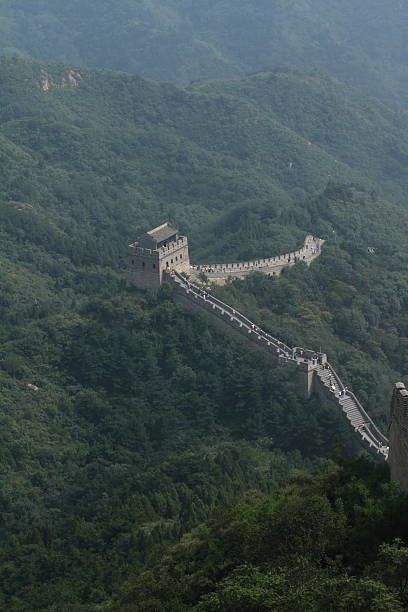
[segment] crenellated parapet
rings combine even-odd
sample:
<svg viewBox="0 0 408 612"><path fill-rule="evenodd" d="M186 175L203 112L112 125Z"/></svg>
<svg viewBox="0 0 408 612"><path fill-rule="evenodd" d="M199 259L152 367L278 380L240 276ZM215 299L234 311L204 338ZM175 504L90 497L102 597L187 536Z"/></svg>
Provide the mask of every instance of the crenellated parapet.
<svg viewBox="0 0 408 612"><path fill-rule="evenodd" d="M257 271L272 276L279 276L285 268L292 266L301 261L308 265L317 257L320 255L322 245L325 241L310 234L306 236L303 247L295 251L269 258L262 258L249 261L217 264L217 263L202 265L192 266L192 273L197 273L204 272L210 281L219 284L223 284L229 279L242 279L253 272Z"/></svg>
<svg viewBox="0 0 408 612"><path fill-rule="evenodd" d="M388 463L389 463L392 479L400 482L401 489L408 492L408 391L402 381L395 384L392 397L390 415L390 447Z"/></svg>

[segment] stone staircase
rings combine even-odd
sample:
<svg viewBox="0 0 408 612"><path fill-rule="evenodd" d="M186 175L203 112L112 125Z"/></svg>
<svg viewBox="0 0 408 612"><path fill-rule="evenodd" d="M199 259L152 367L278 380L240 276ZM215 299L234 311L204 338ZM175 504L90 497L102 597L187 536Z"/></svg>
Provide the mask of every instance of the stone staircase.
<svg viewBox="0 0 408 612"><path fill-rule="evenodd" d="M319 382L326 390L326 397L330 398L335 405L339 406L354 429L371 448L373 448L387 460L389 450L387 438L383 435L365 411L353 393L349 391L344 392L345 388L337 374L328 362L324 365L318 365L315 370ZM342 396L339 392L343 392Z"/></svg>
<svg viewBox="0 0 408 612"><path fill-rule="evenodd" d="M329 364L326 364L326 367L320 366L316 367L316 372L321 382L332 394L334 400L341 408L352 425L356 431L362 426L366 424L365 418L364 418L355 402L348 394L340 396L342 389Z"/></svg>

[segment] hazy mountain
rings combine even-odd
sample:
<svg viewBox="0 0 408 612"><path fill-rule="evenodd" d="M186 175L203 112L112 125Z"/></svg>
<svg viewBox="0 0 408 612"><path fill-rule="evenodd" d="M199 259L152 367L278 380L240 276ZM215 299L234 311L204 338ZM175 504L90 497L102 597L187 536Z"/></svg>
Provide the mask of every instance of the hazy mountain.
<svg viewBox="0 0 408 612"><path fill-rule="evenodd" d="M0 134L4 142L2 150L4 156L2 192L5 199L34 202L52 215L61 208L76 212L78 218L98 227L97 233L122 231L129 239L138 227L154 224L169 215L190 232L215 219L240 203L280 202L279 212L287 208L288 202L325 187L329 181L347 182L356 181L402 202L408 179L404 171L408 139L408 122L386 107L331 79L292 73L267 73L241 80L241 87L234 81L204 83L186 90L119 73L4 59L0 65L3 87L1 93ZM288 247L283 239L275 248ZM109 221L113 214L116 220L114 229Z"/></svg>
<svg viewBox="0 0 408 612"><path fill-rule="evenodd" d="M130 71L155 78L183 83L205 77L229 77L282 66L306 69L319 68L353 84L363 87L376 96L398 107L406 107L407 98L408 56L406 30L408 23L408 6L400 0L391 0L386 3L375 0L363 0L357 3L352 0L258 0L254 3L249 0L204 0L198 3L190 0L155 0L134 2L123 0L113 3L102 0L94 4L80 0L74 2L17 0L13 3L1 2L1 33L0 54L21 53L43 58Z"/></svg>

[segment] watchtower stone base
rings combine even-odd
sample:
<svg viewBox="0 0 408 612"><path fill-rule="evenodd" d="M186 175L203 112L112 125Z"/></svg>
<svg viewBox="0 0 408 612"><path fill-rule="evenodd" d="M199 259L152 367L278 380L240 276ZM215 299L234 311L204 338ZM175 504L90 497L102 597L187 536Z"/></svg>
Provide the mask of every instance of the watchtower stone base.
<svg viewBox="0 0 408 612"><path fill-rule="evenodd" d="M391 478L400 482L402 491L408 492L408 391L402 382L395 383L391 404L390 443L388 462L391 473Z"/></svg>

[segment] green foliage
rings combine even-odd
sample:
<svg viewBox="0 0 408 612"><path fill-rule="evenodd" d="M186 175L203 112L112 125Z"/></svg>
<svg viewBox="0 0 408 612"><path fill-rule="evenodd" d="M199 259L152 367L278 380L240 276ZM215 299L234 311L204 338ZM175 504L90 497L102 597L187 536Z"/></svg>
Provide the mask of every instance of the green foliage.
<svg viewBox="0 0 408 612"><path fill-rule="evenodd" d="M0 490L2 508L0 566L1 594L8 610L49 609L67 599L71 610L85 603L91 607L106 599L113 585L121 582L128 572L153 561L167 542L173 541L220 506L229 505L241 491L251 487L269 491L306 463L299 452L288 452L297 447L312 460L331 451L333 434L343 435L346 447L350 435L341 422L316 402L301 403L285 370L272 371L261 355L246 362L240 348L213 331L204 320L179 310L164 290L159 296L119 293L113 297L84 299L76 311L62 302L49 303L46 316L21 310L16 318L3 322L3 342L0 361L2 389L0 404L2 431L0 462L3 477ZM316 440L306 415L312 409L332 419L330 430L319 429ZM303 441L292 429L291 412L304 420L308 438ZM28 383L37 385L38 392L27 387Z"/></svg>
<svg viewBox="0 0 408 612"><path fill-rule="evenodd" d="M184 537L156 567L129 581L116 598L110 609L125 612L132 610L158 610L162 604L165 610L178 610L200 612L266 611L270 610L328 612L382 610L393 612L405 609L406 558L407 548L394 536L407 538L407 526L399 521L399 513L406 512L408 500L386 482L386 472L367 462L361 460L336 466L329 464L320 472L303 475L279 491L268 495L247 496L240 504ZM362 539L361 530L369 531L371 538Z"/></svg>

